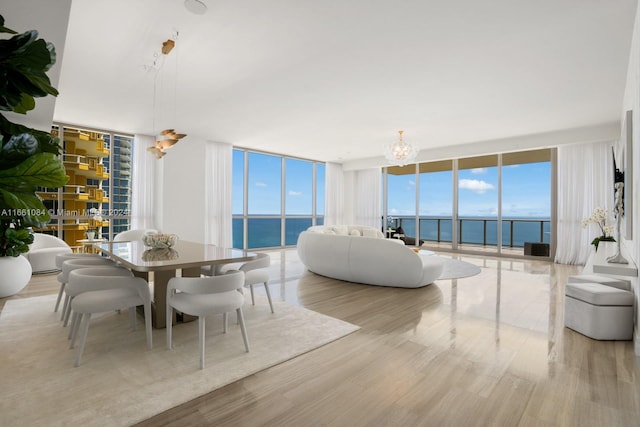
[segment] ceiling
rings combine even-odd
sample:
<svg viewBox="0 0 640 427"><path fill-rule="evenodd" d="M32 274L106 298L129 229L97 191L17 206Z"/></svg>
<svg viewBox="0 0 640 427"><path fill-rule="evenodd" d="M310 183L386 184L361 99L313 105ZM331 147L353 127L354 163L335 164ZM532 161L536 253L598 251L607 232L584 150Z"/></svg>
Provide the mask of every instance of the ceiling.
<svg viewBox="0 0 640 427"><path fill-rule="evenodd" d="M620 121L636 0L482 0L322 0L249 0L239 1L203 0L209 7L205 16L188 13L181 0L74 0L71 9L54 114L54 121L122 132L153 134L169 126L189 135L178 146L187 150L189 138L202 138L245 147L318 160L343 162L382 155L384 144L395 139L399 129L405 130L405 140L425 149L562 130ZM162 44L177 32L176 47L170 54L155 61L164 65L158 70L150 67Z"/></svg>

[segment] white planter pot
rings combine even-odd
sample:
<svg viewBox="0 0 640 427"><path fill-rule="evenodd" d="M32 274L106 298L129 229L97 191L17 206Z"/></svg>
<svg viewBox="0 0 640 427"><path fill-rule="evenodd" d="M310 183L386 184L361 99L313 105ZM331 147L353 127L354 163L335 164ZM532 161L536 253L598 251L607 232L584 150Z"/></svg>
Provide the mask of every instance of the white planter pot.
<svg viewBox="0 0 640 427"><path fill-rule="evenodd" d="M0 257L0 270L3 274L0 274L0 298L1 298L13 295L21 291L27 284L31 278L32 270L31 265L27 259L23 256L13 257Z"/></svg>

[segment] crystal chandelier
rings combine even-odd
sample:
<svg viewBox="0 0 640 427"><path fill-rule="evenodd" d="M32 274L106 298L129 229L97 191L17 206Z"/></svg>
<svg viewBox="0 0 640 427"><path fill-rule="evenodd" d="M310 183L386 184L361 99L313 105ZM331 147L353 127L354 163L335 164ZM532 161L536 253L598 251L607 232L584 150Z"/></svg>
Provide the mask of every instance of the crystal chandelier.
<svg viewBox="0 0 640 427"><path fill-rule="evenodd" d="M385 156L393 165L404 166L412 162L415 158L417 154L417 149L412 145L403 140L403 130L399 130L399 139L386 145L385 150Z"/></svg>

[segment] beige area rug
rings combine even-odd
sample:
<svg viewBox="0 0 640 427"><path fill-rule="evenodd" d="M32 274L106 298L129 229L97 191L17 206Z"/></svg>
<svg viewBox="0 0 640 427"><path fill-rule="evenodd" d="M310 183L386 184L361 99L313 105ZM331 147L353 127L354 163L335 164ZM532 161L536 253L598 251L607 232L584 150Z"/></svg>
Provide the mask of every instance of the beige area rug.
<svg viewBox="0 0 640 427"><path fill-rule="evenodd" d="M239 326L235 324L235 315L230 316L229 333L222 334L222 316L207 319L206 367L200 371L196 321L174 327L174 347L170 352L165 345L165 330L153 330L154 350L146 350L143 322L139 316L137 331L130 331L127 313L106 313L92 320L80 368L73 368L74 350L68 349L67 328L63 328L53 310L56 295L7 301L0 315L0 426L122 426L138 422L242 378L312 350L356 331L360 327L299 307L274 301L276 313L271 315L266 299L257 295L256 307L245 304L245 313L251 348L250 354L245 352Z"/></svg>

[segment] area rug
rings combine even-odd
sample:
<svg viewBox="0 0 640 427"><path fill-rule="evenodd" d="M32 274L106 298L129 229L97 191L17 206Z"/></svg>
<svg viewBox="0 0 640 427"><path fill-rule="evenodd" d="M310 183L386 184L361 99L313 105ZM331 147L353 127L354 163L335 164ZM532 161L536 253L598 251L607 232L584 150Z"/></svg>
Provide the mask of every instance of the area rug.
<svg viewBox="0 0 640 427"><path fill-rule="evenodd" d="M0 315L0 376L2 383L0 391L0 425L59 426L75 425L112 426L130 425L252 374L334 341L357 330L357 326L299 307L274 301L276 314L271 314L266 299L260 295L254 307L246 303L244 309L252 352L246 353L239 328L230 318L229 333L222 334L222 317L207 319L206 354L205 370L200 370L197 331L197 321L178 325L173 329L174 349L167 350L165 344L165 330L153 330L153 350L146 349L143 322L139 321L137 331L131 331L127 313L107 313L92 319L80 368L73 368L74 350L68 349L67 329L62 326L53 310L56 295L7 301Z"/></svg>
<svg viewBox="0 0 640 427"><path fill-rule="evenodd" d="M437 280L455 279L473 276L479 274L481 271L480 267L470 263L463 261L455 259L446 259L442 273Z"/></svg>

